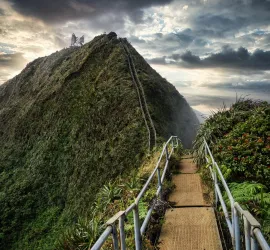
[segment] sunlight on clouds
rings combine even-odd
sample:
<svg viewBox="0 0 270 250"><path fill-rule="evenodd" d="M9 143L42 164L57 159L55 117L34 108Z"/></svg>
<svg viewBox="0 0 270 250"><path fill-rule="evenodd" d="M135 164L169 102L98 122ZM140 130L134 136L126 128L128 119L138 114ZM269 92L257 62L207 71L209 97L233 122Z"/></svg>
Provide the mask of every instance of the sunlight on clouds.
<svg viewBox="0 0 270 250"><path fill-rule="evenodd" d="M204 115L208 115L207 116L211 114L211 108L210 110L208 105L200 104L198 105L191 105L192 108L199 111Z"/></svg>
<svg viewBox="0 0 270 250"><path fill-rule="evenodd" d="M38 56L47 54L52 52L57 49L53 36L50 34L52 30L39 20L32 18L23 16L14 11L11 7L5 4L5 11L8 18L5 16L1 16L0 19L1 23L3 23L2 28L7 34L1 38L1 42L12 45L14 52L20 52L25 53L25 57L30 60L34 59ZM37 46L39 49L35 49Z"/></svg>
<svg viewBox="0 0 270 250"><path fill-rule="evenodd" d="M177 82L186 81L192 82L192 86L189 87L191 88L196 88L205 83L214 82L220 80L223 76L224 78L224 73L222 70L204 69L190 69L180 68L176 66L154 65L150 65L155 69L163 76L168 79L168 81L172 82L173 84L177 84Z"/></svg>
<svg viewBox="0 0 270 250"><path fill-rule="evenodd" d="M184 96L193 108L203 113L208 114L214 109L223 105L224 102L228 107L236 100L236 96L248 96L255 99L270 101L270 92L263 92L259 93L251 89L250 90L241 88L245 82L255 82L259 80L258 75L234 75L223 69L190 69L178 68L174 66L160 65L151 65L153 68L170 82L174 84L180 94ZM268 75L266 73L261 75L262 79L260 81L265 82L269 81ZM232 86L229 88L222 88L222 84L231 82Z"/></svg>
<svg viewBox="0 0 270 250"><path fill-rule="evenodd" d="M139 11L139 19L134 18L134 9L127 8L122 12L117 8L105 8L101 6L99 10L83 0L78 0L60 6L61 13L56 12L55 19L64 20L64 22L45 22L51 15L47 8L37 11L33 8L31 13L38 18L24 16L13 10L11 3L6 0L0 0L0 10L4 9L4 15L0 15L0 53L19 55L20 62L25 64L39 57L44 56L63 48L69 46L70 36L74 31L77 36L85 35L85 41L89 41L95 36L105 32L115 31L121 37L127 37L134 47L146 59L155 59L162 64L173 62L177 65L150 65L178 89L194 107L204 113L215 105L219 106L225 100L233 102L236 92L240 95L250 95L255 98L259 97L264 100L270 100L270 93L263 92L259 88L255 89L257 83L264 88L270 78L270 74L262 70L245 70L227 68L223 65L217 69L215 64L200 69L182 68L180 60L178 67L176 61L172 59L173 55L179 57L188 51L202 60L214 54L221 53L224 46L229 46L235 50L242 46L252 53L257 49L270 51L270 33L269 16L266 10L268 5L255 6L259 9L242 7L244 12L236 12L241 1L232 1L232 5L220 0L172 1L155 1L159 4L145 4L146 2L134 1L135 5ZM9 67L0 67L0 84L19 72L14 63ZM62 12L71 5L72 9L79 15L73 18L66 17ZM40 6L36 0L36 5L28 4L29 8ZM22 3L18 0L13 0L14 6ZM101 12L94 17L90 17L95 11ZM245 84L254 89L246 90ZM79 19L81 13L88 14ZM41 14L45 14L46 18L42 19ZM250 0L243 0L247 5ZM109 5L114 7L112 0ZM209 98L204 100L201 95Z"/></svg>
<svg viewBox="0 0 270 250"><path fill-rule="evenodd" d="M0 4L0 8L4 9L5 15L0 16L1 30L5 33L1 37L0 43L6 45L0 47L0 52L8 53L10 54L21 53L22 57L26 59L24 64L22 68L26 66L27 63L39 57L51 54L61 47L60 46L61 41L57 40L57 36L56 35L51 28L46 25L41 21L37 19L23 16L14 11L9 3L3 0ZM8 69L10 70L0 68L0 74L4 76L1 80L0 84L6 80L14 76L20 72L15 67Z"/></svg>
<svg viewBox="0 0 270 250"><path fill-rule="evenodd" d="M187 5L186 4L183 8L183 10L187 10L189 6Z"/></svg>

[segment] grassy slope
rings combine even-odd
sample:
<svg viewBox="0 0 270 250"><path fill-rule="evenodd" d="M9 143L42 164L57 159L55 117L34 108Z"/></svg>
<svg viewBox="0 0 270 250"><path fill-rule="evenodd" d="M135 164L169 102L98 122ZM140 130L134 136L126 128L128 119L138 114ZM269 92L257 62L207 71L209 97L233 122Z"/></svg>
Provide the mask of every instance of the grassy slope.
<svg viewBox="0 0 270 250"><path fill-rule="evenodd" d="M179 93L174 86L170 84L167 80L163 78L153 69L150 66L138 52L131 46L130 51L134 59L140 80L145 90L147 101L149 105L150 113L152 113L152 118L155 124L156 129L160 136L167 138L171 135L177 135L181 139L182 143L185 148L191 148L192 142L195 138L196 133L199 126L199 122L195 114L186 101Z"/></svg>
<svg viewBox="0 0 270 250"><path fill-rule="evenodd" d="M147 148L147 133L141 114L135 89L132 83L125 56L117 39L103 34L81 48L73 48L65 49L55 53L48 57L40 58L31 63L17 76L4 85L0 87L0 139L1 143L0 152L1 165L0 178L0 249L52 249L60 233L68 226L77 222L79 217L89 215L98 190L109 180L122 173L127 173L132 169L139 167ZM159 135L168 137L172 133L170 127L166 129L169 109L165 110L159 110L160 106L151 110L160 131ZM157 86L161 87L162 81L155 73L155 82L161 81L159 85L149 85L147 96L153 94L150 89ZM176 99L181 97L168 85L161 91L173 93ZM168 101L168 105L174 104Z"/></svg>
<svg viewBox="0 0 270 250"><path fill-rule="evenodd" d="M41 58L34 62L21 76L19 97L15 102L8 106L9 110L3 113L5 122L1 130L9 129L11 133L3 132L1 152L2 165L1 172L1 192L0 203L1 211L2 247L9 250L11 242L17 242L12 247L18 249L24 249L32 240L31 248L36 249L40 248L45 249L44 242L51 248L50 239L42 240L52 225L59 224L57 227L77 221L79 214L87 213L98 189L109 179L124 171L138 166L145 149L147 136L138 106L136 93L130 80L130 76L125 63L125 59L119 48L112 42L99 44L97 49L92 47L98 43L87 45L82 49L74 50L72 55L67 51L62 51L55 55L57 60L52 62L53 58ZM46 82L41 78L39 83L37 78L44 69L44 64L49 60L46 64L54 66L44 75L53 75ZM38 89L35 94L27 89L27 85L36 85ZM75 67L77 61L84 61L77 73ZM104 61L108 68L104 70ZM67 69L70 64L74 66ZM22 108L26 110L23 114Z"/></svg>

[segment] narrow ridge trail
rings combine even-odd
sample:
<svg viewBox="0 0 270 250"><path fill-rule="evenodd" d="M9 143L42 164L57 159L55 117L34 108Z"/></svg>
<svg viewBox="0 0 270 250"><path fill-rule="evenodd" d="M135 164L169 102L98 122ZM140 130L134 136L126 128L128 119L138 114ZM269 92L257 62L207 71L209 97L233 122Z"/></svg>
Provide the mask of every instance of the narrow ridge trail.
<svg viewBox="0 0 270 250"><path fill-rule="evenodd" d="M179 168L180 174L174 175L173 178L173 182L177 186L169 198L169 201L174 203L172 208L167 209L165 216L165 222L162 228L160 238L160 250L222 250L222 248L215 216L214 210L209 203L205 199L200 175L197 173L198 167L194 164L191 156L186 156L180 161Z"/></svg>

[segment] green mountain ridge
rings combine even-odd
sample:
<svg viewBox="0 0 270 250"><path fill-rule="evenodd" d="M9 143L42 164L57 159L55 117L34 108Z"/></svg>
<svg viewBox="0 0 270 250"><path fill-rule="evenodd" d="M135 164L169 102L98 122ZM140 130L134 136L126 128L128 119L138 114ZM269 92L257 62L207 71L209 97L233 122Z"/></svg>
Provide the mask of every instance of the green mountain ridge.
<svg viewBox="0 0 270 250"><path fill-rule="evenodd" d="M136 90L128 64L128 58L116 34L112 33L98 36L82 47L64 49L49 56L37 59L27 65L25 69L17 76L0 86L0 157L1 161L0 180L0 249L53 249L56 239L67 227L77 222L79 216L88 216L96 194L105 183L121 174L127 174L130 170L138 168L149 149L148 144L149 132L144 121ZM154 71L130 44L125 40L143 91L148 110L156 132L157 144L163 143L170 135L178 135L185 147L191 147L199 122L194 113L186 101L171 84Z"/></svg>

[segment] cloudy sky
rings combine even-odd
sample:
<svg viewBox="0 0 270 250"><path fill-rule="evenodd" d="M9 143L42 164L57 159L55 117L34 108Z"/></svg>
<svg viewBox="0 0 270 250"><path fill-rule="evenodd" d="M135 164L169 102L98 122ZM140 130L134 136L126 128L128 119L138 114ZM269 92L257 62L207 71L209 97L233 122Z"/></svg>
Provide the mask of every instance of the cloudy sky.
<svg viewBox="0 0 270 250"><path fill-rule="evenodd" d="M120 37L127 37L132 44L162 76L175 85L181 94L186 98L193 108L205 113L218 107L224 102L228 105L235 101L236 95L248 96L252 98L270 101L270 0L124 0L0 0L0 84L4 82L20 72L28 62L38 57L48 55L53 52L69 46L71 34L85 35L86 41L90 41L94 36L106 32L115 31Z"/></svg>

